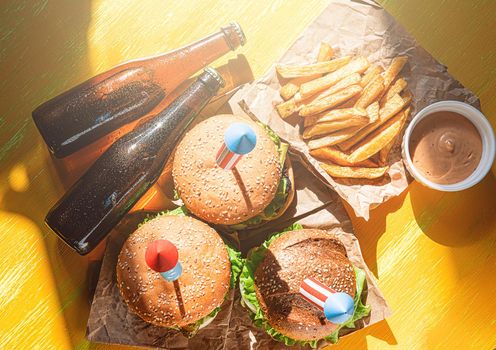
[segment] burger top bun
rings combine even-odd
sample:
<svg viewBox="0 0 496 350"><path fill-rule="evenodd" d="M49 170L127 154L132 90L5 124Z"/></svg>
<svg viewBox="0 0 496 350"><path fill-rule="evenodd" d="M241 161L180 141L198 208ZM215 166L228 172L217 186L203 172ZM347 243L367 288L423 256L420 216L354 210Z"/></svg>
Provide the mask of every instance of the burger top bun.
<svg viewBox="0 0 496 350"><path fill-rule="evenodd" d="M216 231L204 223L191 217L163 215L147 222L137 229L125 242L119 255L116 269L118 286L124 300L130 309L145 321L158 326L171 327L184 327L203 318L223 303L225 295L228 291L231 272L231 268L227 250L224 243ZM148 244L158 239L165 239L170 241L178 248L179 260L183 268L181 276L174 282L167 281L158 273L149 268L145 261L145 254Z"/></svg>
<svg viewBox="0 0 496 350"><path fill-rule="evenodd" d="M225 225L238 224L255 216L262 212L275 197L282 171L276 146L263 128L253 121L234 115L217 115L198 124L187 133L178 146L174 158L172 172L175 186L184 204L194 215L208 222ZM237 164L235 169L231 170L222 169L216 163L216 155L223 142L225 130L234 122L243 122L249 124L257 134L257 143L255 149L244 156Z"/></svg>
<svg viewBox="0 0 496 350"><path fill-rule="evenodd" d="M338 292L347 292L353 299L356 292L356 281L353 266L347 257L345 247L337 237L323 230L311 229L303 229L285 233L271 243L262 261L255 272L255 286L257 298L264 314L271 327L290 338L297 340L319 340L332 333L338 326L326 320L322 311L299 295L299 288L301 283L305 278L312 277Z"/></svg>

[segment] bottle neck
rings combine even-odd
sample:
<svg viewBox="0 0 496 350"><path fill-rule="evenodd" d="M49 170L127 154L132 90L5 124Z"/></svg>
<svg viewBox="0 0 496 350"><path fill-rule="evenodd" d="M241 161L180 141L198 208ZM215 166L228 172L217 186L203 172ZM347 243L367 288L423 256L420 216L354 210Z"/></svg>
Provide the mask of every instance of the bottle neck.
<svg viewBox="0 0 496 350"><path fill-rule="evenodd" d="M184 119L188 119L187 116L196 114L202 109L215 94L215 93L208 89L203 82L197 80L189 86L187 90L179 97L167 108L154 119L163 126L163 121L171 121L171 115L180 116L179 118L175 118L179 125Z"/></svg>
<svg viewBox="0 0 496 350"><path fill-rule="evenodd" d="M230 51L236 49L242 42L236 39L236 35L233 30L228 27L225 29L221 30L187 46L159 56L154 59L151 67L155 72L155 80L167 91L172 89L196 72ZM164 69L164 67L170 67L170 69Z"/></svg>
<svg viewBox="0 0 496 350"><path fill-rule="evenodd" d="M139 143L146 142L153 139L154 149L161 148L168 153L169 146L173 147L184 131L194 118L205 106L216 93L223 84L223 82L220 77L215 77L217 73L213 74L204 72L175 100L163 111L155 117L141 125L136 131L136 135L141 135L132 142Z"/></svg>

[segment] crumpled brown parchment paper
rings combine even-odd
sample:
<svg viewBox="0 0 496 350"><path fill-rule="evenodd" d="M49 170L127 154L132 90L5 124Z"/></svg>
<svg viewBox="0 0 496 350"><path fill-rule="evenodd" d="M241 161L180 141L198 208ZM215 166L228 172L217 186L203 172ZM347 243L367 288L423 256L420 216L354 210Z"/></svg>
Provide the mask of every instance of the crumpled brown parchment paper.
<svg viewBox="0 0 496 350"><path fill-rule="evenodd" d="M327 42L338 50L337 55L362 55L368 58L371 63L378 63L386 68L392 58L399 55L407 55L409 60L401 74L408 82L408 86L414 96L412 104L412 116L427 105L440 100L460 100L479 107L479 101L471 91L465 88L449 74L446 67L437 61L417 43L415 39L390 15L381 7L372 1L335 0L327 8L301 35L280 59L278 63L291 64L302 64L314 62L321 41ZM309 150L302 138L302 124L294 121L288 122L280 118L274 106L282 101L278 91L280 86L274 65L262 78L238 91L229 101L234 113L251 112L261 121L267 124L291 145L293 152L300 154L315 175L334 190L351 205L357 215L368 220L370 209L401 193L407 188L409 181L401 157L400 143L398 141L391 151L389 177L381 181L353 180L349 179L336 181L320 168L318 161L309 154Z"/></svg>
<svg viewBox="0 0 496 350"><path fill-rule="evenodd" d="M203 329L195 336L189 339L183 336L180 332L154 326L145 322L131 312L121 298L116 282L115 269L119 252L127 236L132 233L144 217L145 213L134 213L121 222L109 238L87 326L87 337L90 341L172 349L273 349L284 348L284 344L275 341L263 331L253 326L248 313L240 304L239 290L231 291L220 312L212 323ZM346 246L349 258L355 265L366 272L368 289L365 302L373 307L370 316L356 323L358 329L380 321L389 315L390 311L373 275L368 269L363 259L357 238L353 234L351 223L339 196L313 177L311 173L296 158L292 157L296 190L295 198L292 204L282 217L261 228L234 233L223 233L227 240L236 244L245 252L251 248L259 245L273 233L298 221L305 227L318 227L337 234Z"/></svg>

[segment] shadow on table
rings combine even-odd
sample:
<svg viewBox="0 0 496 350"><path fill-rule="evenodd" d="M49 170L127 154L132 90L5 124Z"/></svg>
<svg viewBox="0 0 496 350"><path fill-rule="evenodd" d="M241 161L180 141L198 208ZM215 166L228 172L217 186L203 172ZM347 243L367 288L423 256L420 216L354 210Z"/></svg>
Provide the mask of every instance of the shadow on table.
<svg viewBox="0 0 496 350"><path fill-rule="evenodd" d="M339 342L331 347L333 350L348 349L357 349L364 350L368 349L367 336L371 336L377 339L381 340L389 345L397 345L398 343L386 319L382 321L377 323L370 326L354 332L352 336L340 338Z"/></svg>
<svg viewBox="0 0 496 350"><path fill-rule="evenodd" d="M39 227L49 260L51 271L56 285L60 311L64 317L67 336L75 349L87 341L84 339L89 310L87 306L92 297L92 290L95 286L105 243L103 242L93 251L84 257L77 254L58 238L44 223L45 216L49 210L90 163L86 162L83 166L68 168L66 162L51 157L31 118L31 112L39 102L35 101L32 105L26 105L21 112L26 115L26 134L22 142L8 156L5 164L15 164L0 173L7 185L0 195L0 206L3 210L22 215L29 219ZM89 77L90 71L82 54L83 48L77 46L77 54L71 55L53 49L51 53L56 61L51 69L57 69L58 65L66 65L78 70L77 65L82 65L78 73L84 72L85 78ZM73 34L72 40L82 33L86 33L86 26L78 22L90 8L89 1L84 11L80 4L69 9L61 4L58 11L53 10L53 16L71 19L74 15L63 11L75 10L79 20L72 24L79 35ZM204 112L211 115L217 112L234 91L211 102ZM54 40L66 43L72 31L68 31L63 34L43 33ZM46 79L65 79L69 74L65 72L56 77L46 74ZM35 66L31 76L38 76L44 68ZM243 56L238 56L235 63L244 62L248 68L246 60ZM74 81L60 89L70 88L80 81ZM79 38L81 45L86 47L85 39ZM48 24L44 30L56 30ZM48 99L54 96L50 95L42 98ZM84 24L90 23L88 18ZM57 23L54 18L51 22ZM56 94L62 92L57 90Z"/></svg>
<svg viewBox="0 0 496 350"><path fill-rule="evenodd" d="M55 198L64 190L47 175L47 167L44 157L47 152L31 117L31 112L38 104L89 77L91 70L88 54L87 33L91 19L91 0L73 1L56 0L48 2L27 1L22 4L14 0L2 1L1 27L10 29L3 39L2 73L3 83L0 87L0 95L3 103L0 108L3 123L0 129L0 158L3 165L0 169L0 181L3 189L0 195L0 206L3 210L24 216L38 226L41 233L40 238L45 245L52 275L55 282L60 312L64 318L67 339L74 349L83 341L88 309L80 301L86 299L85 277L86 259L70 251L44 224L44 216Z"/></svg>
<svg viewBox="0 0 496 350"><path fill-rule="evenodd" d="M378 277L377 262L377 245L380 238L386 231L386 223L388 215L395 212L401 208L409 190L406 190L400 195L389 200L370 212L370 217L368 221L362 218L358 218L352 214L351 215L355 234L359 240L364 259L370 269L376 277ZM353 210L346 204L349 213L353 213Z"/></svg>
<svg viewBox="0 0 496 350"><path fill-rule="evenodd" d="M496 189L494 175L490 172L482 182L471 188L461 192L449 193L432 190L418 184L411 192L411 201L417 224L426 236L437 244L444 246L443 266L450 265L449 273L453 278L453 289L457 291L450 297L448 304L444 305L445 310L432 320L432 327L427 333L425 339L426 346L439 343L439 339L453 337L453 333L463 314L463 322L481 330L478 335L478 339L490 339L494 332L489 325L492 319L486 305L494 296L494 288L486 288L493 281L494 269L493 258L496 239ZM464 334L459 333L460 343L458 348L466 348L474 345L474 340L470 338L471 333L469 326ZM446 267L438 268L448 271Z"/></svg>
<svg viewBox="0 0 496 350"><path fill-rule="evenodd" d="M424 234L437 243L450 247L457 247L470 246L483 239L483 235L488 233L496 215L496 207L491 205L496 197L496 189L494 176L490 172L482 182L470 189L460 192L448 193L430 189L415 181L411 183L407 190L398 197L393 198L371 211L369 221L352 216L356 234L359 239L364 258L370 269L378 278L377 263L377 243L386 229L386 223L388 215L395 212L401 208L406 197L409 193L412 207L417 224ZM348 205L348 212L353 212ZM471 206L463 205L470 202Z"/></svg>
<svg viewBox="0 0 496 350"><path fill-rule="evenodd" d="M459 192L442 192L428 188L417 183L411 186L410 197L415 218L420 229L431 239L439 244L451 247L459 247L471 245L480 240L489 232L488 227L494 224L496 209L492 204L496 195L496 189L494 177L490 172L482 182L469 189ZM464 203L472 203L469 207Z"/></svg>

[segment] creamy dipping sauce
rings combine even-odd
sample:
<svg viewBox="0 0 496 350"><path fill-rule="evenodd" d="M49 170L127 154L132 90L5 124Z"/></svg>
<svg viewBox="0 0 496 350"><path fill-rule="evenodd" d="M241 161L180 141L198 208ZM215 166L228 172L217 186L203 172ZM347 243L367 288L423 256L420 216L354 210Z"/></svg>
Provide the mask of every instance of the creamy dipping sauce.
<svg viewBox="0 0 496 350"><path fill-rule="evenodd" d="M442 111L430 114L420 121L413 129L409 142L409 148L413 164L420 173L429 180L438 184L454 184L464 180L472 174L479 164L482 153L482 140L480 134L474 125L466 117L454 112Z"/></svg>

